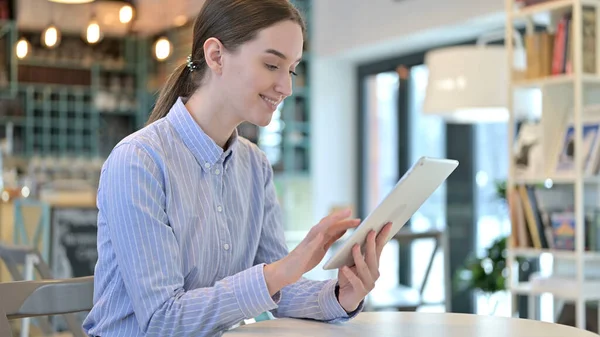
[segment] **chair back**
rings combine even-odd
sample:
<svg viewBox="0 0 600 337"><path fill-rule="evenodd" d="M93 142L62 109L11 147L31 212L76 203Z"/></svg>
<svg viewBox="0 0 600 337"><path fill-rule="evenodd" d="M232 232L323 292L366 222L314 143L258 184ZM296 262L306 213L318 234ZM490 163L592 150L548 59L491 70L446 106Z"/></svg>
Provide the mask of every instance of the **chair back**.
<svg viewBox="0 0 600 337"><path fill-rule="evenodd" d="M74 337L85 337L81 325L81 319L72 313L90 310L92 306L93 292L93 276L69 279L54 279L50 268L36 249L29 246L8 245L0 243L0 260L4 263L15 282L0 283L0 336L6 336L2 333L5 326L9 331L8 319L25 318L22 323L22 335L28 335L29 317L55 315L62 314L68 328ZM52 333L53 329L46 318L38 317L37 324L46 335ZM36 270L42 280L32 282ZM25 271L26 277L19 271L20 266Z"/></svg>
<svg viewBox="0 0 600 337"><path fill-rule="evenodd" d="M15 281L17 282L0 283L0 325L0 336L11 336L9 320L30 317L56 315L60 315L91 310L93 305L93 294L94 280L93 276L88 276L69 279L53 280ZM81 334L77 333L76 335L84 336L83 332L80 328Z"/></svg>

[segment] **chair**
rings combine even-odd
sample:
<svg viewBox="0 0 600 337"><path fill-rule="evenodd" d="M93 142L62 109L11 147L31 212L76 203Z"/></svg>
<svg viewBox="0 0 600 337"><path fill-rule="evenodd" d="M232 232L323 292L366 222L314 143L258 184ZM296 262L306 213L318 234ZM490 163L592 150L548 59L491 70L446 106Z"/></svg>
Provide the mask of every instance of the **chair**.
<svg viewBox="0 0 600 337"><path fill-rule="evenodd" d="M29 198L19 198L14 200L14 244L19 245L25 245L34 247L38 250L46 262L50 257L50 241L51 213L49 204L41 201Z"/></svg>
<svg viewBox="0 0 600 337"><path fill-rule="evenodd" d="M11 331L9 320L30 317L67 314L91 310L93 303L93 291L94 281L93 276L89 276L70 279L56 280L23 281L0 283L0 318L0 336L11 336ZM79 327L70 331L76 336L85 336L82 329Z"/></svg>
<svg viewBox="0 0 600 337"><path fill-rule="evenodd" d="M435 245L428 261L424 277L418 288L406 286L400 284L392 289L382 291L375 289L370 295L366 304L366 309L372 311L379 311L393 309L397 311L417 311L419 307L425 304L433 304L423 302L423 296L425 288L429 279L436 253L441 249L447 257L445 250L445 232L435 229L424 231L415 231L411 229L407 229L399 231L393 238L401 244L409 244L416 240L425 239L434 239ZM445 283L450 283L445 274ZM446 293L447 298L450 295Z"/></svg>
<svg viewBox="0 0 600 337"><path fill-rule="evenodd" d="M5 336L2 332L5 324L10 331L10 326L2 320L10 319L54 315L62 315L69 329L74 337L86 337L82 330L80 320L72 313L75 312L91 310L93 297L93 276L63 280L53 279L50 269L36 249L26 246L11 246L0 244L0 260L3 260L15 282L0 283L0 322L0 336ZM33 268L35 268L43 279L39 281L25 281L18 269L18 265L23 265L27 279L33 279ZM47 320L38 320L38 325L45 334L50 334L52 330ZM28 335L28 321L23 323L22 335Z"/></svg>

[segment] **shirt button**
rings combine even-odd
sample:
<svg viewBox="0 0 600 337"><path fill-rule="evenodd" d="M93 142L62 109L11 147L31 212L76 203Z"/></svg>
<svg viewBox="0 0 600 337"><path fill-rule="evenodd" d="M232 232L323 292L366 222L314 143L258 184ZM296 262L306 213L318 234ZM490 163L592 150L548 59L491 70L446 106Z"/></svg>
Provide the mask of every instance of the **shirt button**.
<svg viewBox="0 0 600 337"><path fill-rule="evenodd" d="M226 251L230 249L230 245L226 243L226 244L223 245L224 250L226 250Z"/></svg>
<svg viewBox="0 0 600 337"><path fill-rule="evenodd" d="M217 169L214 171L215 175L219 175L220 174L220 170L218 169Z"/></svg>
<svg viewBox="0 0 600 337"><path fill-rule="evenodd" d="M205 163L204 167L205 165L205 169L206 167L207 169L211 167L210 163L206 162L208 163Z"/></svg>
<svg viewBox="0 0 600 337"><path fill-rule="evenodd" d="M217 206L217 210L218 212L222 212L223 209L222 206Z"/></svg>

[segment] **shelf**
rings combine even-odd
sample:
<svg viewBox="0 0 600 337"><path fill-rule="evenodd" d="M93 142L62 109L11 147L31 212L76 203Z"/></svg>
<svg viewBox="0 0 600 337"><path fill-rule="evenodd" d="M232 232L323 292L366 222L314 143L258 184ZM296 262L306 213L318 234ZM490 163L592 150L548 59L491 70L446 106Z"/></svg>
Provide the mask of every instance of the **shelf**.
<svg viewBox="0 0 600 337"><path fill-rule="evenodd" d="M575 77L573 74L563 74L559 75L555 75L543 78L519 80L513 82L513 87L518 88L540 88L549 86L562 85L569 85L574 83ZM593 74L583 74L582 77L582 83L590 85L600 85L600 76Z"/></svg>
<svg viewBox="0 0 600 337"><path fill-rule="evenodd" d="M545 184L549 180L551 180L552 184L575 184L575 177L569 176L549 176L547 177L529 177L521 178L517 177L513 180L515 184L524 185L528 185ZM586 177L583 177L583 182L586 184L600 184L600 176L590 176Z"/></svg>
<svg viewBox="0 0 600 337"><path fill-rule="evenodd" d="M566 10L570 9L575 3L581 2L582 5L587 6L596 6L600 4L597 0L550 0L543 3L527 6L512 13L512 18L526 18L534 15L557 11Z"/></svg>
<svg viewBox="0 0 600 337"><path fill-rule="evenodd" d="M16 126L21 126L26 125L26 120L24 116L1 116L0 119L0 126L4 126L8 124L8 123L12 123Z"/></svg>
<svg viewBox="0 0 600 337"><path fill-rule="evenodd" d="M508 287L511 293L519 295L533 295L552 294L554 297L566 300L577 300L578 296L577 289L575 286L562 286L558 287L554 286L537 286L533 287L531 283L527 282L522 282L515 285L509 285ZM598 282L584 282L582 287L579 288L582 296L585 300L600 300L600 292L598 289Z"/></svg>
<svg viewBox="0 0 600 337"><path fill-rule="evenodd" d="M96 67L102 71L109 72L128 73L135 74L135 68L132 66L121 66L113 64L108 63L104 64L95 62L86 63L74 61L63 61L49 60L30 58L26 58L22 60L18 60L18 65L33 66L37 67L54 68L74 69L87 70L91 70Z"/></svg>
<svg viewBox="0 0 600 337"><path fill-rule="evenodd" d="M573 260L577 259L577 255L575 251L559 250L546 249L524 248L512 248L514 249L509 249L509 253L517 257L537 258L543 254L551 254L554 258L561 259L569 259ZM584 260L588 260L600 261L600 252L594 252L584 251L583 256Z"/></svg>
<svg viewBox="0 0 600 337"><path fill-rule="evenodd" d="M137 111L135 110L100 110L97 112L103 116L119 116L124 117L122 116L129 117L133 117L137 116Z"/></svg>

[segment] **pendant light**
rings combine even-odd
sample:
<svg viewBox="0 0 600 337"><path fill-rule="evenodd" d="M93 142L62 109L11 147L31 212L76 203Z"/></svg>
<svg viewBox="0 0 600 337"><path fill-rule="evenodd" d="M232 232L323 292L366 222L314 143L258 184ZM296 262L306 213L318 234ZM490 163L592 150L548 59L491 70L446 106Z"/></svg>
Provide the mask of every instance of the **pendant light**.
<svg viewBox="0 0 600 337"><path fill-rule="evenodd" d="M50 24L42 33L42 37L41 41L44 46L51 49L56 47L60 44L61 38L61 34L59 30L54 24Z"/></svg>
<svg viewBox="0 0 600 337"><path fill-rule="evenodd" d="M54 5L50 3L50 14L51 20L50 24L47 28L43 30L41 38L41 42L44 47L51 49L56 47L60 44L61 38L61 34L58 28L54 24Z"/></svg>
<svg viewBox="0 0 600 337"><path fill-rule="evenodd" d="M172 51L172 45L170 41L167 36L163 35L158 38L155 42L153 48L154 53L154 57L159 61L164 61L171 55ZM163 15L163 17L170 17L170 15Z"/></svg>
<svg viewBox="0 0 600 337"><path fill-rule="evenodd" d="M172 51L172 47L171 43L167 37L163 36L158 39L157 40L154 45L154 54L155 58L159 61L163 61L165 60L171 55Z"/></svg>
<svg viewBox="0 0 600 337"><path fill-rule="evenodd" d="M15 52L18 59L24 59L28 54L30 50L30 44L28 40L24 37L22 37L17 43L15 47Z"/></svg>
<svg viewBox="0 0 600 337"><path fill-rule="evenodd" d="M491 33L481 37L475 45L458 46L438 49L427 53L425 60L428 70L428 82L423 107L423 114L442 116L449 123L471 123L504 122L508 120L509 114L507 85L509 71L505 45L487 45L491 41L505 36L503 31L496 34ZM539 94L534 90L528 90L521 93L515 100L513 109L516 115L523 114L529 111L539 115ZM521 70L525 68L525 53L520 36L515 36L515 44L514 65L515 69Z"/></svg>
<svg viewBox="0 0 600 337"><path fill-rule="evenodd" d="M93 14L86 28L85 35L85 39L88 44L95 44L102 40L103 36L103 34L101 28L97 19L96 18L95 14Z"/></svg>
<svg viewBox="0 0 600 337"><path fill-rule="evenodd" d="M132 5L126 3L120 8L119 13L119 19L122 24L126 24L131 22L133 18L134 14L134 9Z"/></svg>
<svg viewBox="0 0 600 337"><path fill-rule="evenodd" d="M94 6L101 6L105 4L111 8L118 8L118 13L119 21L123 24L127 24L133 21L136 14L136 9L133 0L97 0Z"/></svg>

